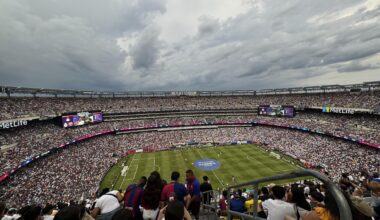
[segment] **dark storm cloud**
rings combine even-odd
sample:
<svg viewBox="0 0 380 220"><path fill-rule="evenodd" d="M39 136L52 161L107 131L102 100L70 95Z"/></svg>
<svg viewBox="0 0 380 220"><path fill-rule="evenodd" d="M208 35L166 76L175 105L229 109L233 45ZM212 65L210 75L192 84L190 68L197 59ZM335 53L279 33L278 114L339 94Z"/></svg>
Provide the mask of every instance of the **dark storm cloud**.
<svg viewBox="0 0 380 220"><path fill-rule="evenodd" d="M150 13L164 11L164 7L154 0L142 1L136 1L130 5L125 5L124 1L111 1L95 4L91 1L64 1L47 1L37 0L32 3L28 1L16 1L6 0L0 2L0 64L0 72L1 84L37 87L68 88L105 90L116 89L125 89L125 84L121 79L126 80L121 68L126 55L116 44L115 33L123 33L130 32L145 28L146 16Z"/></svg>
<svg viewBox="0 0 380 220"><path fill-rule="evenodd" d="M342 79L349 73L359 73L363 75L368 71L378 68L380 48L380 9L377 1L359 2L355 0L339 1L324 1L300 0L278 1L273 0L255 1L246 12L222 19L206 14L194 19L198 24L191 34L175 42L163 37L160 17L164 16L168 9L164 2L157 0L136 0L128 1L112 0L96 3L90 0L74 1L56 1L36 0L32 2L25 0L0 0L0 84L46 87L95 89L160 90L188 90L255 89L304 85L309 78L338 74ZM179 21L172 27L173 34L182 29L181 23L192 19L184 15L171 18ZM368 81L365 77L361 81ZM340 83L335 81L330 84Z"/></svg>

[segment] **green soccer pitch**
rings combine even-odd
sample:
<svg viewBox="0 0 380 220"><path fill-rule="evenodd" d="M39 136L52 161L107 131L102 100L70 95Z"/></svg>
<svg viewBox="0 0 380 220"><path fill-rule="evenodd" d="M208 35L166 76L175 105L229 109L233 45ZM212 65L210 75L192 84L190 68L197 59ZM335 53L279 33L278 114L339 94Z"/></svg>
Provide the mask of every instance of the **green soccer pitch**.
<svg viewBox="0 0 380 220"><path fill-rule="evenodd" d="M166 181L170 183L170 176L172 171L177 171L181 173L180 182L185 182L185 170L192 169L201 183L204 175L208 176L214 189L222 189L227 187L227 185L233 185L231 176L235 176L238 183L249 181L255 179L289 172L300 168L284 160L275 158L269 155L269 153L254 145L238 145L215 147L191 147L187 148L149 153L138 153L119 160L119 162L110 169L103 179L100 186L101 190L106 187L117 189L125 190L129 184L137 182L141 176L149 176L152 171L157 170ZM220 168L210 171L206 171L198 169L193 165L195 161L202 159L213 159L220 162ZM120 175L124 165L129 167L124 176ZM274 183L282 183L296 181L297 179L292 180L278 181Z"/></svg>

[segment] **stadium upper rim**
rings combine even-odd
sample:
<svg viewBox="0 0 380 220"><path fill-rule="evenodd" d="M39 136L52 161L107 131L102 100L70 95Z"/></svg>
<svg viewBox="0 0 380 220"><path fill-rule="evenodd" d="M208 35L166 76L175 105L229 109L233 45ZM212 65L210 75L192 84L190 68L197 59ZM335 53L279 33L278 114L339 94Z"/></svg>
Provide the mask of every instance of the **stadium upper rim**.
<svg viewBox="0 0 380 220"><path fill-rule="evenodd" d="M232 96L255 95L270 95L293 94L298 94L342 92L378 91L380 90L380 81L372 81L368 82L364 82L359 84L353 84L341 85L337 84L317 86L285 88L267 89L255 90L235 90L213 91L99 91L83 90L61 89L31 88L26 87L4 86L0 86L0 97L13 97L26 96L30 95L34 97L54 97L63 96L74 97L78 96L83 97L112 97L116 98L131 97L160 97L183 96Z"/></svg>

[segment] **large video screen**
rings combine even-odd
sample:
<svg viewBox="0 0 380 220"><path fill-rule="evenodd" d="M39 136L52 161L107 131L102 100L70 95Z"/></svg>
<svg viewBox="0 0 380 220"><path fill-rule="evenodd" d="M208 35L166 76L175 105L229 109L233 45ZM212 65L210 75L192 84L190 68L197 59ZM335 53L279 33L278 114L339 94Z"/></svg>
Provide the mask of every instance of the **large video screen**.
<svg viewBox="0 0 380 220"><path fill-rule="evenodd" d="M62 116L62 126L66 128L68 127L72 127L79 126L87 124L98 123L103 121L103 116L102 112L79 112L79 113L67 115Z"/></svg>
<svg viewBox="0 0 380 220"><path fill-rule="evenodd" d="M259 115L268 116L288 117L294 117L295 115L295 111L294 106L290 106L272 105L260 105L258 109L258 113Z"/></svg>

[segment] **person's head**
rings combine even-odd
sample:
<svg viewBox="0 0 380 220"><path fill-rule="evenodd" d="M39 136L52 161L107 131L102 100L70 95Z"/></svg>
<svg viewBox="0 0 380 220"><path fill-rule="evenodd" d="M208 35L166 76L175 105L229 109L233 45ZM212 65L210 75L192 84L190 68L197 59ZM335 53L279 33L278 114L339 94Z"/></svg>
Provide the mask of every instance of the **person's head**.
<svg viewBox="0 0 380 220"><path fill-rule="evenodd" d="M5 214L6 206L4 202L0 202L0 217L2 218Z"/></svg>
<svg viewBox="0 0 380 220"><path fill-rule="evenodd" d="M261 190L262 194L265 195L269 195L269 191L267 187L262 187Z"/></svg>
<svg viewBox="0 0 380 220"><path fill-rule="evenodd" d="M190 169L186 171L186 180L190 180L194 178L194 174L192 170Z"/></svg>
<svg viewBox="0 0 380 220"><path fill-rule="evenodd" d="M206 182L208 182L209 179L208 176L203 176L203 180Z"/></svg>
<svg viewBox="0 0 380 220"><path fill-rule="evenodd" d="M51 215L55 207L54 205L48 204L42 209L43 216L44 215Z"/></svg>
<svg viewBox="0 0 380 220"><path fill-rule="evenodd" d="M272 193L275 199L278 199L282 200L285 196L286 191L285 191L284 187L275 185L275 186L272 187Z"/></svg>
<svg viewBox="0 0 380 220"><path fill-rule="evenodd" d="M178 201L171 201L173 202L169 202L166 208L165 213L165 220L183 220L184 214L184 207L183 203L182 203Z"/></svg>
<svg viewBox="0 0 380 220"><path fill-rule="evenodd" d="M100 197L105 194L109 192L111 190L109 188L106 188L102 189L102 190L99 195L99 197Z"/></svg>
<svg viewBox="0 0 380 220"><path fill-rule="evenodd" d="M303 188L297 187L292 187L289 191L288 189L287 198L288 202L290 202L296 204L297 206L309 211L311 210L311 206L310 205L307 201L305 196Z"/></svg>
<svg viewBox="0 0 380 220"><path fill-rule="evenodd" d="M148 178L146 186L146 189L149 190L160 189L160 184L157 180L157 176L153 175L150 175Z"/></svg>
<svg viewBox="0 0 380 220"><path fill-rule="evenodd" d="M147 178L144 176L142 176L139 180L138 185L142 187L144 187L145 186L147 182Z"/></svg>
<svg viewBox="0 0 380 220"><path fill-rule="evenodd" d="M324 198L323 194L322 194L319 192L315 190L311 192L309 197L310 197L311 202L319 203L323 202Z"/></svg>
<svg viewBox="0 0 380 220"><path fill-rule="evenodd" d="M81 220L83 217L85 213L85 209L84 207L76 206L69 206L67 207L66 207L61 210L60 209L56 215L55 214L54 220Z"/></svg>
<svg viewBox="0 0 380 220"><path fill-rule="evenodd" d="M225 190L222 192L223 197L227 197L228 196L228 192L229 191Z"/></svg>
<svg viewBox="0 0 380 220"><path fill-rule="evenodd" d="M180 173L176 171L173 171L171 175L171 180L174 181L178 181L180 176Z"/></svg>
<svg viewBox="0 0 380 220"><path fill-rule="evenodd" d="M23 220L42 220L42 218L41 214L42 208L38 206L30 205L32 206L26 206L22 208L19 210L19 214L21 215Z"/></svg>
<svg viewBox="0 0 380 220"><path fill-rule="evenodd" d="M152 171L150 175L153 176L151 175L156 176L156 178L161 180L161 177L159 172L157 171L153 171L153 173Z"/></svg>
<svg viewBox="0 0 380 220"><path fill-rule="evenodd" d="M132 220L133 218L133 214L131 210L127 209L121 209L119 210L113 215L112 220Z"/></svg>

